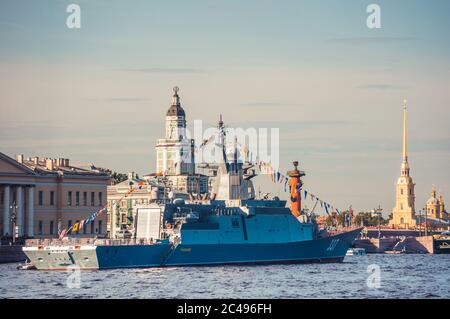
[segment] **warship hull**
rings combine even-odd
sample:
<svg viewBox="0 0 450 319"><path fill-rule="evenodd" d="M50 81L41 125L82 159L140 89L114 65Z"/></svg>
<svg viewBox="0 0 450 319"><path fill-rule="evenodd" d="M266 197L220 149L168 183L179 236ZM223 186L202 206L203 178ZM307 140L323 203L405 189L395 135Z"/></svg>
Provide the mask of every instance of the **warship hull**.
<svg viewBox="0 0 450 319"><path fill-rule="evenodd" d="M86 270L110 269L121 268L137 268L160 267L165 257L170 250L172 244L166 243L159 244L131 245L120 245L58 246L36 247L24 247L23 250L33 266L40 270L67 270L76 268Z"/></svg>
<svg viewBox="0 0 450 319"><path fill-rule="evenodd" d="M73 268L86 269L144 268L157 267L233 265L282 264L317 263L342 262L348 249L349 249L360 232L360 228L328 237L298 242L262 244L195 244L185 245L181 243L177 245L169 243L161 243L149 245L115 245L76 247L71 246L63 247L45 247L41 249L34 247L24 248L25 253L35 267L40 270L65 270Z"/></svg>

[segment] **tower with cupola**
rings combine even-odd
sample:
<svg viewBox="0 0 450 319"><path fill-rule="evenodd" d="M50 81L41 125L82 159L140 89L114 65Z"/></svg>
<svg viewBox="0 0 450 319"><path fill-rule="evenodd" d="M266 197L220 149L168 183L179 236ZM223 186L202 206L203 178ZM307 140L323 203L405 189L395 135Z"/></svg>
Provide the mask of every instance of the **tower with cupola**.
<svg viewBox="0 0 450 319"><path fill-rule="evenodd" d="M165 138L157 140L156 151L157 160L156 171L157 175L191 175L195 173L194 154L194 140L187 137L186 132L186 114L180 102L180 97L178 93L179 89L178 87L174 87L173 92L172 103L166 114L165 127Z"/></svg>

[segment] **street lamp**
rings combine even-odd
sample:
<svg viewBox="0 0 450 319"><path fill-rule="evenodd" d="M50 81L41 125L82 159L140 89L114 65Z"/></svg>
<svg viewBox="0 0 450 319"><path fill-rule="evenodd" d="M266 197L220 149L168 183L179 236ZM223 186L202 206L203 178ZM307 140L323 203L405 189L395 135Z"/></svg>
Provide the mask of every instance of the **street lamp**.
<svg viewBox="0 0 450 319"><path fill-rule="evenodd" d="M376 209L378 221L378 238L379 240L381 236L380 221L381 216L382 212L382 209L380 205L379 204L378 209Z"/></svg>
<svg viewBox="0 0 450 319"><path fill-rule="evenodd" d="M419 210L419 223L418 227L419 233L419 237L421 237L421 220L422 210Z"/></svg>
<svg viewBox="0 0 450 319"><path fill-rule="evenodd" d="M12 209L11 219L12 231L12 241L13 245L15 243L16 233L16 227L17 215L16 211L18 207L16 204L15 200L12 205L11 204L10 209Z"/></svg>
<svg viewBox="0 0 450 319"><path fill-rule="evenodd" d="M425 236L429 235L428 234L428 227L427 218L427 214L426 205L423 209L425 214Z"/></svg>

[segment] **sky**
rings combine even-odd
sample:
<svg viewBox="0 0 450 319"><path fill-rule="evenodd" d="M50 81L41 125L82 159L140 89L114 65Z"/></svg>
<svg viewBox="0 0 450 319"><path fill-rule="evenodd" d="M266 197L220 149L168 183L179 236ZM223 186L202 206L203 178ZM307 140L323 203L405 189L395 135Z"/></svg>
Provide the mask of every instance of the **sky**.
<svg viewBox="0 0 450 319"><path fill-rule="evenodd" d="M424 206L434 184L450 202L450 128L448 124L450 96L450 18L450 2L446 0L348 1L327 0L289 1L199 1L44 1L0 0L0 151L11 156L69 157L72 163L90 163L122 172L150 173L155 170L155 140L164 136L164 116L171 102L172 86L179 86L181 99L190 126L195 119L214 126L220 113L229 127L280 128L280 171L289 169L293 160L299 160L301 169L306 171L304 188L342 210L352 205L355 210L369 210L381 205L386 216L395 205L395 185L400 172L402 132L402 99L408 98L409 157L412 177L416 185L416 211ZM67 7L72 2L81 6L81 29L70 29L66 27ZM366 7L373 2L381 7L381 29L368 29ZM284 197L282 188L271 183L267 176L259 176L254 180L263 190Z"/></svg>

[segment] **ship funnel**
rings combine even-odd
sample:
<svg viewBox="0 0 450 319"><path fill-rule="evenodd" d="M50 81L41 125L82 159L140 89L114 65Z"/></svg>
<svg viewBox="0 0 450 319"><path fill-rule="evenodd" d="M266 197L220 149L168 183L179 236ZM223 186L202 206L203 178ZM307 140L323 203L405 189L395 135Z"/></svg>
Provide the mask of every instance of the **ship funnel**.
<svg viewBox="0 0 450 319"><path fill-rule="evenodd" d="M301 188L303 184L300 178L306 174L302 171L298 170L298 161L293 161L294 169L288 172L288 176L291 177L289 182L290 188L291 211L295 217L299 217L301 213Z"/></svg>

